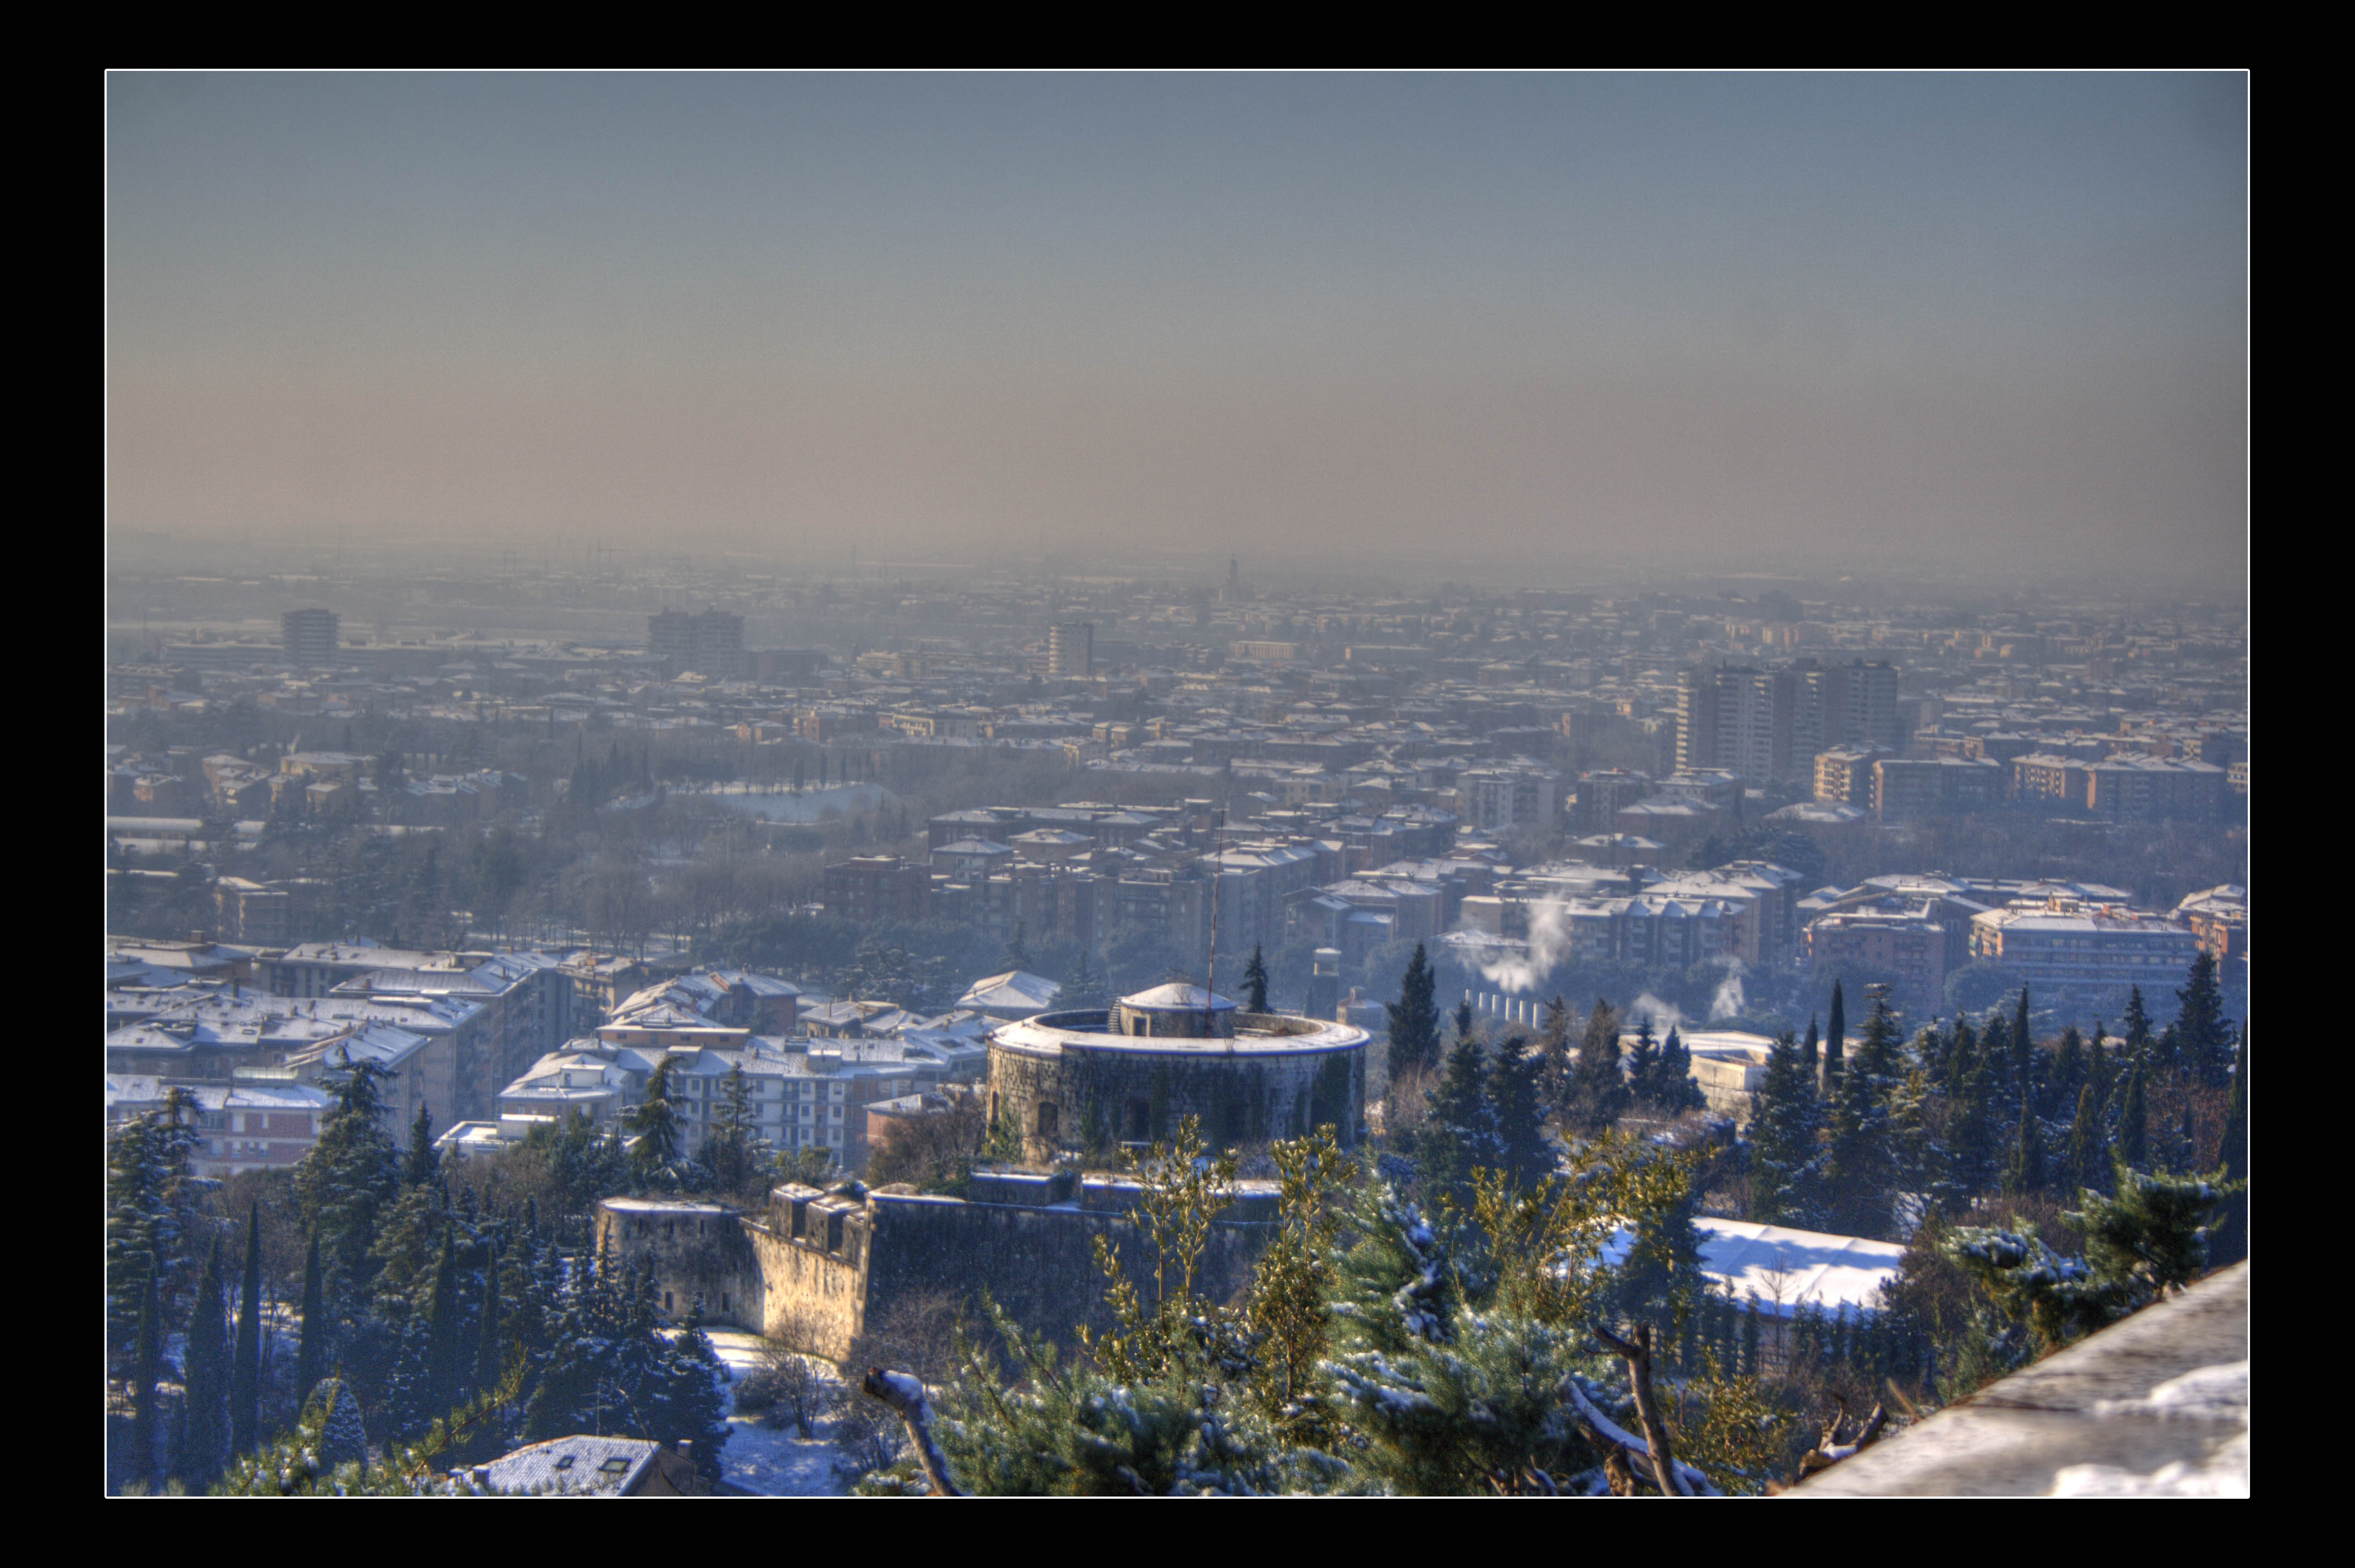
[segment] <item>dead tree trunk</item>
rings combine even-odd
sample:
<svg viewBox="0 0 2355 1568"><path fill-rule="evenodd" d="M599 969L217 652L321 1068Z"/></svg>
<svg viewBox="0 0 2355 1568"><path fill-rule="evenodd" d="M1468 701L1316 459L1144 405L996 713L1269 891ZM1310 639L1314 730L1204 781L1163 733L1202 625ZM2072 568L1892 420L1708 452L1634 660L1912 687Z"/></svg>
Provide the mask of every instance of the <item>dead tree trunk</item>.
<svg viewBox="0 0 2355 1568"><path fill-rule="evenodd" d="M929 1405L922 1382L912 1375L872 1367L863 1381L864 1391L896 1412L900 1416L934 1497L963 1497L968 1495L953 1482L945 1457L932 1435Z"/></svg>
<svg viewBox="0 0 2355 1568"><path fill-rule="evenodd" d="M1683 1497L1692 1495L1680 1477L1670 1452L1666 1426L1660 1413L1651 1382L1652 1334L1649 1324L1638 1324L1634 1327L1632 1342L1599 1327L1594 1331L1606 1347L1627 1361L1638 1416L1657 1486L1664 1497Z"/></svg>

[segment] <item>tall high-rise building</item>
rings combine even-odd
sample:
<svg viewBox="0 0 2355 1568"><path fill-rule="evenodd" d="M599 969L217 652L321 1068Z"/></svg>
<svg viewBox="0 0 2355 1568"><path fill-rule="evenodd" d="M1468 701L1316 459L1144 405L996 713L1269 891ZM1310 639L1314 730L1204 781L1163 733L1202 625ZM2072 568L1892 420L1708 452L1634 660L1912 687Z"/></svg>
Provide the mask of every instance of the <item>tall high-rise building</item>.
<svg viewBox="0 0 2355 1568"><path fill-rule="evenodd" d="M713 679L740 679L744 670L742 616L712 609L698 614L668 610L648 618L650 651L666 662L674 674L691 671Z"/></svg>
<svg viewBox="0 0 2355 1568"><path fill-rule="evenodd" d="M1092 674L1092 623L1067 622L1050 624L1048 640L1047 674L1050 678L1083 678Z"/></svg>
<svg viewBox="0 0 2355 1568"><path fill-rule="evenodd" d="M283 650L290 663L309 668L336 663L339 645L339 618L333 611L318 608L286 612L282 618Z"/></svg>
<svg viewBox="0 0 2355 1568"><path fill-rule="evenodd" d="M1754 782L1812 779L1814 756L1828 748L1853 744L1899 749L1902 743L1896 705L1897 670L1886 662L1822 666L1810 659L1783 669L1723 666L1689 668L1679 675L1676 762L1679 770L1730 769Z"/></svg>

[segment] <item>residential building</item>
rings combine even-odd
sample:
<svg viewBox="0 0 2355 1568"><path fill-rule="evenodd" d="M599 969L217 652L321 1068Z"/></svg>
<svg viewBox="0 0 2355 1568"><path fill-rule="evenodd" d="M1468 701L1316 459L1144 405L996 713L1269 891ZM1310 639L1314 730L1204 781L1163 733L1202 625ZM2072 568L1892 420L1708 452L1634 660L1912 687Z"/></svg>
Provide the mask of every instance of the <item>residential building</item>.
<svg viewBox="0 0 2355 1568"><path fill-rule="evenodd" d="M289 611L282 615L282 645L287 661L300 668L314 668L336 664L339 651L339 617L332 611L321 608Z"/></svg>
<svg viewBox="0 0 2355 1568"><path fill-rule="evenodd" d="M824 897L826 912L862 924L887 918L912 923L926 919L931 884L931 871L923 863L906 861L896 856L862 856L824 869Z"/></svg>

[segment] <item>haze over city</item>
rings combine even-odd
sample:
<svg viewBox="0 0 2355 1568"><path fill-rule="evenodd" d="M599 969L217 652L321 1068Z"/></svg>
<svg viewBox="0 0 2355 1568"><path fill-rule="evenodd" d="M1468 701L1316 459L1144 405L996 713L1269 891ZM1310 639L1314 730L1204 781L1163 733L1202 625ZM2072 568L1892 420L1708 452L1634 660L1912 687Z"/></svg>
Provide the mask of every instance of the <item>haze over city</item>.
<svg viewBox="0 0 2355 1568"><path fill-rule="evenodd" d="M107 75L104 1489L117 1497L2250 1496L2248 74L111 74Z"/></svg>
<svg viewBox="0 0 2355 1568"><path fill-rule="evenodd" d="M2245 562L2245 85L2238 76L137 76L109 82L109 524L187 540L732 551L802 568L1053 556L1109 571L1176 563L1211 572L1231 549L1299 571L1382 571L1571 584L1628 570L2084 574L2232 597Z"/></svg>

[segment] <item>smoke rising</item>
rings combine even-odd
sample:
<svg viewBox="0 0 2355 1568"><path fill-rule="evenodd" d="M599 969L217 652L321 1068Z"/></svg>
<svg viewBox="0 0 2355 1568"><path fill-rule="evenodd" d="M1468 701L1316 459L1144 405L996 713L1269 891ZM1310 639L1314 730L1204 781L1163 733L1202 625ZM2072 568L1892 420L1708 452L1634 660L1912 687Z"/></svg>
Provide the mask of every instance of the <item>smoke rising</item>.
<svg viewBox="0 0 2355 1568"><path fill-rule="evenodd" d="M1564 903L1550 898L1539 903L1530 913L1524 950L1520 955L1501 959L1481 965L1482 977L1511 995L1535 989L1567 955L1570 946Z"/></svg>
<svg viewBox="0 0 2355 1568"><path fill-rule="evenodd" d="M1728 967L1726 976L1718 987L1711 1001L1710 1017L1712 1020L1738 1016L1745 1010L1745 996L1742 979L1744 966L1737 957L1726 960Z"/></svg>

